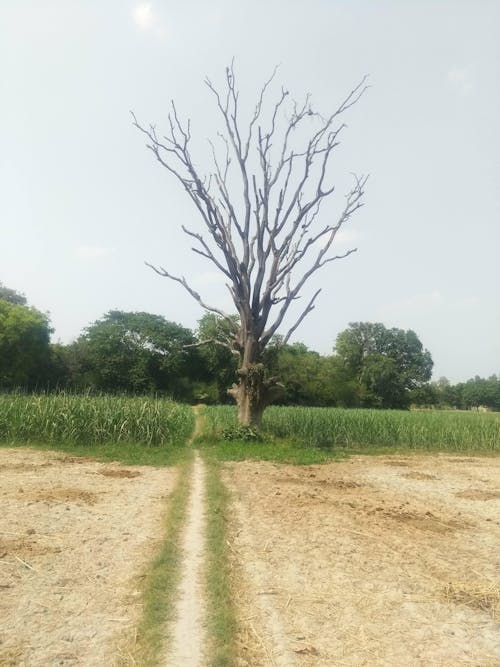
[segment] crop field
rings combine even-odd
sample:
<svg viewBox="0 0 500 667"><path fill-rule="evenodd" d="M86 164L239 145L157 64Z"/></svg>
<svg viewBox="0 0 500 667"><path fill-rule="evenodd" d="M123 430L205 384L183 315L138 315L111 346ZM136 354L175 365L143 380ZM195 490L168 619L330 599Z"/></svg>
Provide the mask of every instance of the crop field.
<svg viewBox="0 0 500 667"><path fill-rule="evenodd" d="M500 451L500 414L451 411L405 411L327 408L279 407L272 406L264 412L263 429L273 436L291 440L305 447L358 449L366 447L407 448L449 451L476 451L493 452ZM236 409L230 406L210 406L205 411L210 430L215 436L226 428L236 424Z"/></svg>
<svg viewBox="0 0 500 667"><path fill-rule="evenodd" d="M152 446L166 445L173 446L186 440L193 430L194 420L192 411L189 406L167 400L147 397L99 396L88 394L82 395L61 393L49 395L0 394L0 443L45 443L50 445L66 443L78 445L100 445L129 443Z"/></svg>

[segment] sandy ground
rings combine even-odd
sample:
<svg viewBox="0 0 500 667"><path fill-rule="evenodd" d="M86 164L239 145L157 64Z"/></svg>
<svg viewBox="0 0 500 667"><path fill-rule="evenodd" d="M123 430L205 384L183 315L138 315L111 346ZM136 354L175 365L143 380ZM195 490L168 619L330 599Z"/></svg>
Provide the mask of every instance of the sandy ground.
<svg viewBox="0 0 500 667"><path fill-rule="evenodd" d="M500 666L500 459L442 456L358 457L341 463L302 467L250 462L226 464L224 477L234 496L231 542L242 629L239 639L241 665L324 666L336 665Z"/></svg>
<svg viewBox="0 0 500 667"><path fill-rule="evenodd" d="M113 665L118 663L133 635L140 613L138 583L151 558L158 540L162 536L161 523L166 504L164 500L173 487L175 472L167 468L129 467L95 462L91 459L73 458L57 452L43 452L24 449L0 449L0 665L44 666L61 665Z"/></svg>

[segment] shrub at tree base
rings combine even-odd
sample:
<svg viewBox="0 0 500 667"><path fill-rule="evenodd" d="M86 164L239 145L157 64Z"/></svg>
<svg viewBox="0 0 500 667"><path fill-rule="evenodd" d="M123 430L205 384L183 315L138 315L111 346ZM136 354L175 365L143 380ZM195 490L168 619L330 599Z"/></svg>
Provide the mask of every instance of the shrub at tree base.
<svg viewBox="0 0 500 667"><path fill-rule="evenodd" d="M257 429L249 425L239 424L240 425L231 426L223 429L221 433L222 439L227 441L262 442L262 437Z"/></svg>

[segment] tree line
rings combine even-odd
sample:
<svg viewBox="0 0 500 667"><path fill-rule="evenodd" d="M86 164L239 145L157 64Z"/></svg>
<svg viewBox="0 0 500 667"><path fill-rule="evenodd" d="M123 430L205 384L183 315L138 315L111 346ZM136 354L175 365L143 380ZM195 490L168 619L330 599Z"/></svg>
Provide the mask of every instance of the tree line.
<svg viewBox="0 0 500 667"><path fill-rule="evenodd" d="M67 345L50 342L51 329L49 317L27 304L25 296L0 284L0 389L5 390L50 391L61 390L143 394L150 393L168 395L178 400L191 402L224 403L233 401L227 392L236 378L238 359L223 342L230 338L230 323L212 313L205 313L195 332L161 316L143 312L111 311L84 329L76 341ZM469 409L481 406L500 411L500 377L494 375L486 379L477 377L466 382L453 385L444 378L431 383L432 359L415 332L385 327L382 323L354 322L338 335L331 355L321 355L299 342L290 344L277 334L266 348L263 361L270 376L283 386L279 404L292 405L388 408L406 409L412 405L431 407Z"/></svg>

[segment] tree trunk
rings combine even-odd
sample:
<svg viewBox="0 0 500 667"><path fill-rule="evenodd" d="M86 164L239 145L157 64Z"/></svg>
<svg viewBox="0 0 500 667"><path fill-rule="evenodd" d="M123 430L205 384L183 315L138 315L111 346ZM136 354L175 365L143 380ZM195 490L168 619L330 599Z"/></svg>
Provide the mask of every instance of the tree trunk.
<svg viewBox="0 0 500 667"><path fill-rule="evenodd" d="M227 392L234 397L237 403L238 409L238 422L243 425L248 425L257 428L261 427L263 412L267 406L283 394L283 386L279 384L275 378L266 379L265 374L265 366L261 363L255 363L238 369L239 382L230 389Z"/></svg>

